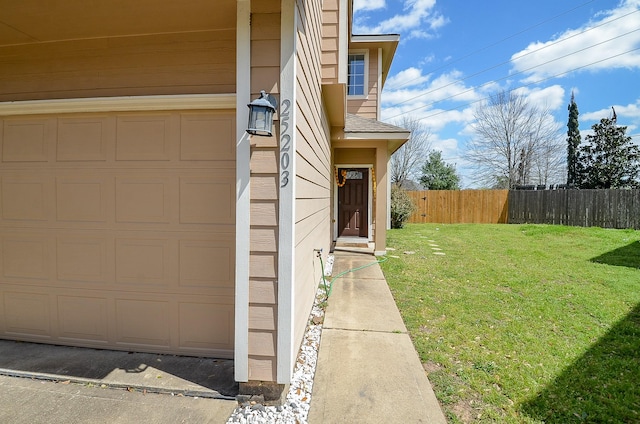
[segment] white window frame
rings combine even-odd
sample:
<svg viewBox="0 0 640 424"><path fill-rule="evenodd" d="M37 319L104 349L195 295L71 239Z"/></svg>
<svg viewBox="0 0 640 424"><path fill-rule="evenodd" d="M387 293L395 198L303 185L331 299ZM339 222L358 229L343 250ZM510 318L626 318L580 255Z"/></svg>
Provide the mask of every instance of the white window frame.
<svg viewBox="0 0 640 424"><path fill-rule="evenodd" d="M348 52L347 67L347 94L349 99L367 99L369 90L369 50L354 50ZM352 95L348 94L349 92L350 57L352 55L364 55L364 93L362 94Z"/></svg>

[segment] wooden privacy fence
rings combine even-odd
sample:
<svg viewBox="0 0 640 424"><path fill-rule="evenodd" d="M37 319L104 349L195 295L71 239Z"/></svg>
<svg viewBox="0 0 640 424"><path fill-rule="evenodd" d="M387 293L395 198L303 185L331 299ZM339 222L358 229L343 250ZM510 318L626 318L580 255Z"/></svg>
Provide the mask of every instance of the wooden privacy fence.
<svg viewBox="0 0 640 424"><path fill-rule="evenodd" d="M512 224L531 223L578 226L596 226L604 228L627 228L640 229L640 190L615 189L599 190L564 190L448 190L412 191L408 192L417 209L408 221L412 223L508 223Z"/></svg>
<svg viewBox="0 0 640 424"><path fill-rule="evenodd" d="M507 223L508 211L507 212L508 190L430 190L426 191L409 191L408 193L417 208L408 221L412 223Z"/></svg>
<svg viewBox="0 0 640 424"><path fill-rule="evenodd" d="M508 223L539 223L587 227L594 226L605 228L629 228L640 229L640 190L613 189L605 190L566 190L510 191L508 201L509 206Z"/></svg>

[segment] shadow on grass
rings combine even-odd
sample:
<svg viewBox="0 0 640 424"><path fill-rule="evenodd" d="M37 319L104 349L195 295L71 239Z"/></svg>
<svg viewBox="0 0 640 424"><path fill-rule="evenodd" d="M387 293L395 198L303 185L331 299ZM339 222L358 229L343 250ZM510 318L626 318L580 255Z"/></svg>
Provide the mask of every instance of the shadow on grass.
<svg viewBox="0 0 640 424"><path fill-rule="evenodd" d="M565 370L558 378L521 407L522 412L532 418L549 423L640 423L640 303L625 318L620 321L579 359Z"/></svg>
<svg viewBox="0 0 640 424"><path fill-rule="evenodd" d="M622 266L640 269L640 241L635 241L630 244L608 252L596 257L592 258L591 262L601 263L616 266Z"/></svg>

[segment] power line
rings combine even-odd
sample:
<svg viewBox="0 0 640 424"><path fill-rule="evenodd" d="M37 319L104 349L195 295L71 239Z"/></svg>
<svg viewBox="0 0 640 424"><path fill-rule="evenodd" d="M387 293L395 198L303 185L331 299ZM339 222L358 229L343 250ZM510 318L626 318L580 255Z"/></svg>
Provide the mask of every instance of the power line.
<svg viewBox="0 0 640 424"><path fill-rule="evenodd" d="M573 8L533 25L493 43L483 47L437 68L431 70L426 74L432 73L450 66L463 60L504 42L545 24L596 1L597 0L591 0ZM415 78L398 87L401 88L420 78Z"/></svg>
<svg viewBox="0 0 640 424"><path fill-rule="evenodd" d="M625 36L635 32L640 31L640 27L636 29L628 32L592 45L575 51L571 53L558 57L512 74L483 83L476 87L469 88L458 93L447 97L443 99L437 100L410 110L402 112L386 119L393 119L411 112L426 108L440 102L446 101L459 96L496 82L501 81L514 76L525 73L539 67L568 57ZM539 82L545 81L549 79L569 73L574 71L610 59L609 58L598 61L566 71L551 77L540 80ZM611 57L616 57L639 49L637 48ZM415 97L416 98L431 93L427 92ZM527 84L522 87L531 85L532 84Z"/></svg>
<svg viewBox="0 0 640 424"><path fill-rule="evenodd" d="M640 50L640 47L639 47L606 58L556 74L542 79L518 86L509 90L510 92L546 81L551 79L556 78L575 71L586 68L590 66L610 60L638 50ZM416 119L420 121L427 119L468 106L481 102L482 101L487 100L491 97L486 97L457 106L453 108L442 110L427 116ZM421 107L410 111L408 111L387 119L391 119L416 110L423 108ZM425 107L437 103L435 102L424 106ZM459 94L449 97L451 98L463 93L457 93ZM482 85L489 84L486 83Z"/></svg>
<svg viewBox="0 0 640 424"><path fill-rule="evenodd" d="M430 90L389 106L391 107L398 106L416 99L422 96L433 93L455 84L461 82L489 71L527 56L538 52L547 48L561 43L613 22L628 16L634 13L640 12L637 8L636 10L621 16L611 19L600 24L589 28L573 35L556 41L540 48L526 53L513 60L509 60L490 67L460 79L451 82L447 84ZM401 88L407 85L408 83L398 87ZM605 40L604 42L612 40L613 39Z"/></svg>

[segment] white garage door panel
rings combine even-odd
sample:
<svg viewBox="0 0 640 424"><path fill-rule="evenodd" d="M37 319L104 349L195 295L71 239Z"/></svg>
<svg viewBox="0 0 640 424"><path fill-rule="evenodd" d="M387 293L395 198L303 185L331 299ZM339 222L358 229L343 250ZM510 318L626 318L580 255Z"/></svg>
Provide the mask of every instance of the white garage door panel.
<svg viewBox="0 0 640 424"><path fill-rule="evenodd" d="M5 118L1 125L0 220L0 337L94 347L228 357L232 356L235 246L235 173L234 115L232 111L76 115L53 117Z"/></svg>

